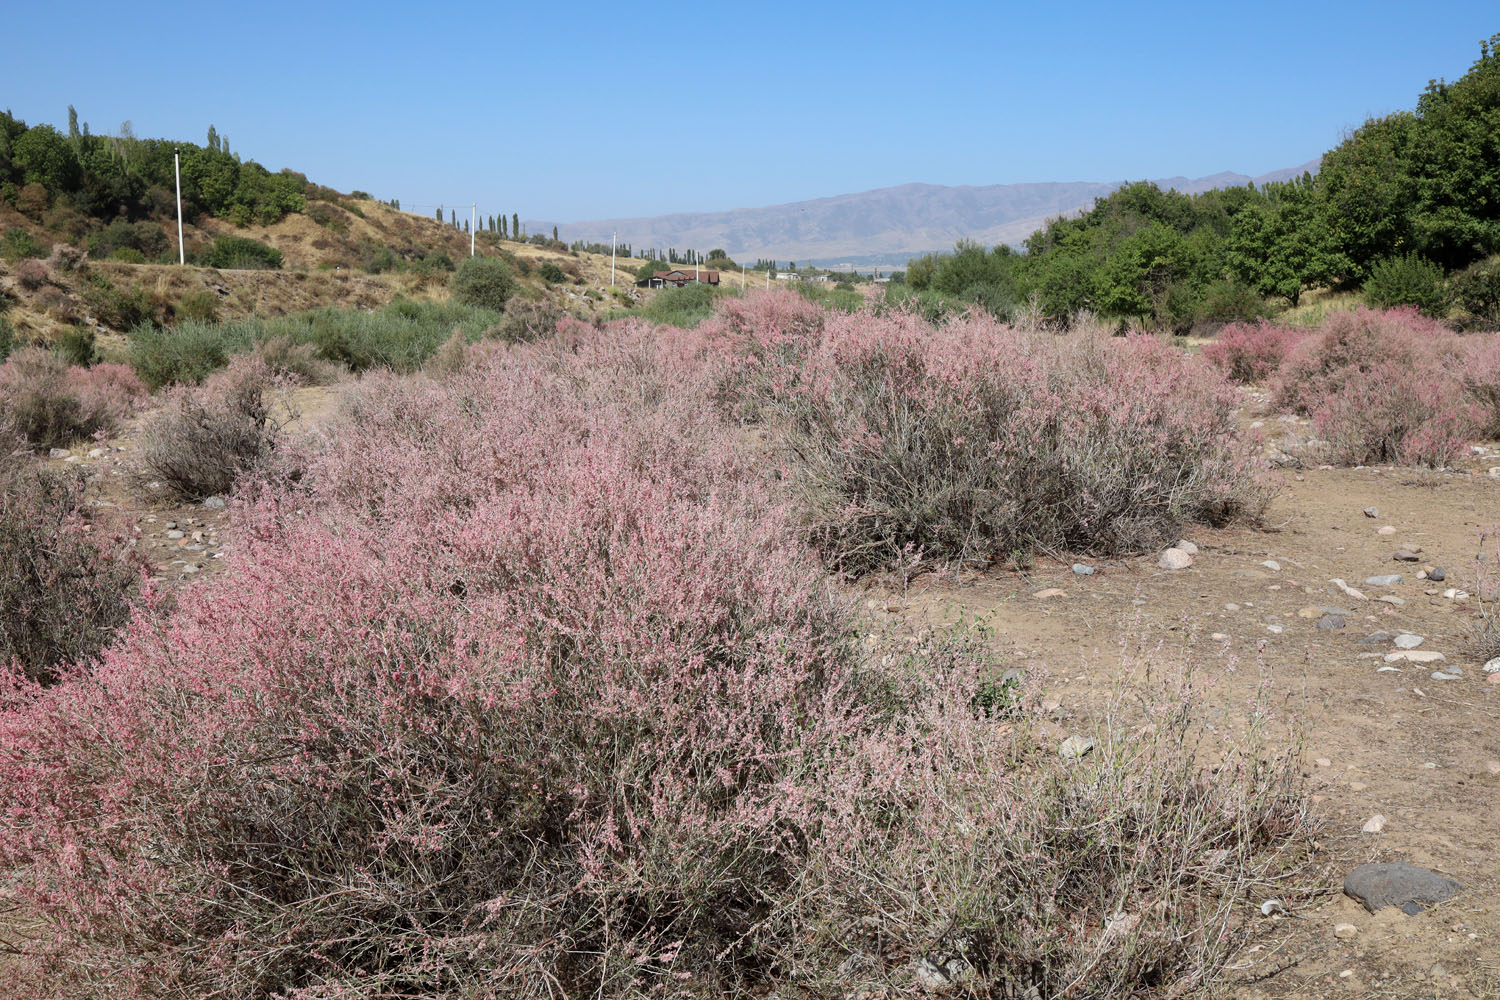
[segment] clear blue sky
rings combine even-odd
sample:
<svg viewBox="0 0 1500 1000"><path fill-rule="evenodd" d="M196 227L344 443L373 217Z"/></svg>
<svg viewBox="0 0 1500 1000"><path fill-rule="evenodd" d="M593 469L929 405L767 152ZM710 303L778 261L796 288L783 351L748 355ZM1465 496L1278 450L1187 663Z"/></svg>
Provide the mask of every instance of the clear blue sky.
<svg viewBox="0 0 1500 1000"><path fill-rule="evenodd" d="M0 75L0 104L24 119L64 125L70 102L98 133L129 119L140 136L202 140L212 122L240 154L344 190L360 188L408 207L479 202L482 210L560 221L766 205L912 182L977 185L1025 181L1130 179L1235 170L1253 175L1313 159L1368 116L1411 107L1430 77L1460 77L1477 57L1479 40L1500 31L1500 2L1320 2L1205 4L1044 3L627 3L551 2L350 4L125 4L85 0L66 5L8 3Z"/></svg>

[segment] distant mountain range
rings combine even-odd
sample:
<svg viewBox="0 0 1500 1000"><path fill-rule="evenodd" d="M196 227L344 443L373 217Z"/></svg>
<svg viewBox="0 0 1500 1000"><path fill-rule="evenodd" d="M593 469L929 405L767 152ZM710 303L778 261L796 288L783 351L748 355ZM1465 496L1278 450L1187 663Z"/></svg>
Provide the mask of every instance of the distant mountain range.
<svg viewBox="0 0 1500 1000"><path fill-rule="evenodd" d="M825 266L846 263L861 267L903 267L909 257L952 248L957 239L969 238L987 245L1018 244L1049 219L1090 208L1096 198L1108 195L1126 182L1054 182L951 187L916 183L794 203L717 212L679 213L647 218L609 219L557 225L561 239L607 240L612 231L638 251L646 247L707 250L721 247L737 260L772 259ZM1158 186L1194 194L1216 188L1280 181L1318 170L1321 161L1316 161L1255 177L1229 172L1197 178L1176 177L1154 180ZM552 222L527 222L529 232L548 232Z"/></svg>

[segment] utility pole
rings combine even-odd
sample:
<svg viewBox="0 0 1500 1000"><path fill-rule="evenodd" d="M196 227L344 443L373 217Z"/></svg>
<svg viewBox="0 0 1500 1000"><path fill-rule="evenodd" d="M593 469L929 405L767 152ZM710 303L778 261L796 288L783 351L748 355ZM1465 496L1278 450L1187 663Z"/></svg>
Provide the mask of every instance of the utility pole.
<svg viewBox="0 0 1500 1000"><path fill-rule="evenodd" d="M179 242L179 264L185 266L185 249L183 243L183 234L179 150L174 148L174 173L176 181L177 221L177 226Z"/></svg>
<svg viewBox="0 0 1500 1000"><path fill-rule="evenodd" d="M471 257L475 256L475 241L477 234L477 202L472 204L471 209Z"/></svg>
<svg viewBox="0 0 1500 1000"><path fill-rule="evenodd" d="M611 275L610 284L612 288L615 284L615 260L617 233L612 233L611 256Z"/></svg>

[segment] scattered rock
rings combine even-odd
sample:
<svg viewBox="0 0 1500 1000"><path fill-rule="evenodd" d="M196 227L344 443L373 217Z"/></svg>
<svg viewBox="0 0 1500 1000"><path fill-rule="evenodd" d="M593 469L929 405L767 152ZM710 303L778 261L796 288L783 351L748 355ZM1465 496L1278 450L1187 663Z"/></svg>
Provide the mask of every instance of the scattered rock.
<svg viewBox="0 0 1500 1000"><path fill-rule="evenodd" d="M1341 939L1349 939L1355 937L1359 931L1355 925L1347 923L1340 923L1335 925L1334 930L1335 937Z"/></svg>
<svg viewBox="0 0 1500 1000"><path fill-rule="evenodd" d="M1380 631L1376 631L1359 640L1359 645L1383 645L1391 641L1392 637L1390 633Z"/></svg>
<svg viewBox="0 0 1500 1000"><path fill-rule="evenodd" d="M1224 641L1230 638L1229 634L1216 632L1210 635L1210 639L1214 641Z"/></svg>
<svg viewBox="0 0 1500 1000"><path fill-rule="evenodd" d="M1486 767L1489 773L1493 775L1500 775L1500 761L1491 761L1487 763Z"/></svg>
<svg viewBox="0 0 1500 1000"><path fill-rule="evenodd" d="M1364 516L1373 519L1379 516L1378 508L1371 506L1363 509Z"/></svg>
<svg viewBox="0 0 1500 1000"><path fill-rule="evenodd" d="M1446 576L1445 571L1442 567L1435 567L1427 572L1427 579L1436 582L1440 582L1444 581Z"/></svg>
<svg viewBox="0 0 1500 1000"><path fill-rule="evenodd" d="M1055 588L1047 588L1037 592L1032 595L1035 599L1047 599L1066 596L1065 591Z"/></svg>
<svg viewBox="0 0 1500 1000"><path fill-rule="evenodd" d="M1241 610L1241 606L1239 604L1230 602L1224 605L1224 610L1227 612L1237 612Z"/></svg>
<svg viewBox="0 0 1500 1000"><path fill-rule="evenodd" d="M1399 649L1406 650L1414 649L1421 645L1424 641L1424 637L1409 633L1404 633L1395 636L1393 642Z"/></svg>
<svg viewBox="0 0 1500 1000"><path fill-rule="evenodd" d="M65 459L70 457L72 453L69 449L54 447L49 450L49 458L54 459Z"/></svg>
<svg viewBox="0 0 1500 1000"><path fill-rule="evenodd" d="M1320 767L1332 767L1332 761L1326 758L1316 758L1314 761L1315 766Z"/></svg>
<svg viewBox="0 0 1500 1000"><path fill-rule="evenodd" d="M1400 574L1387 574L1367 578L1364 582L1368 585L1386 587L1390 587L1395 586L1401 583L1403 578Z"/></svg>
<svg viewBox="0 0 1500 1000"><path fill-rule="evenodd" d="M1362 827L1362 832L1368 834L1377 834L1383 831L1386 820L1382 814L1374 814Z"/></svg>
<svg viewBox="0 0 1500 1000"><path fill-rule="evenodd" d="M201 503L202 506L209 509L224 509L226 505L225 499L220 496L211 496L204 499Z"/></svg>
<svg viewBox="0 0 1500 1000"><path fill-rule="evenodd" d="M1500 674L1500 655L1484 663L1482 668L1485 673L1490 674Z"/></svg>
<svg viewBox="0 0 1500 1000"><path fill-rule="evenodd" d="M1355 588L1351 587L1341 578L1336 578L1328 581L1342 593L1357 600L1367 600L1368 598L1362 592Z"/></svg>
<svg viewBox="0 0 1500 1000"><path fill-rule="evenodd" d="M1199 550L1195 543L1185 539L1180 539L1172 546L1190 555L1194 555L1198 554Z"/></svg>
<svg viewBox="0 0 1500 1000"><path fill-rule="evenodd" d="M1266 626L1267 630L1273 634L1280 635L1285 631L1284 626L1272 624Z"/></svg>
<svg viewBox="0 0 1500 1000"><path fill-rule="evenodd" d="M1330 631L1344 628L1346 623L1344 618L1336 615L1325 615L1316 622L1316 627L1321 630Z"/></svg>
<svg viewBox="0 0 1500 1000"><path fill-rule="evenodd" d="M1442 592L1442 596L1447 599L1461 601L1469 599L1469 593L1461 589L1450 588Z"/></svg>
<svg viewBox="0 0 1500 1000"><path fill-rule="evenodd" d="M1384 535L1392 535L1396 533L1396 529L1392 526L1383 526L1377 530L1377 534Z"/></svg>
<svg viewBox="0 0 1500 1000"><path fill-rule="evenodd" d="M1419 562L1419 555L1415 552L1405 548L1396 551L1392 558L1396 561L1409 562Z"/></svg>
<svg viewBox="0 0 1500 1000"><path fill-rule="evenodd" d="M181 539L185 537L185 533L180 530L169 530L166 534L166 538L173 540Z"/></svg>
<svg viewBox="0 0 1500 1000"><path fill-rule="evenodd" d="M1454 672L1441 670L1432 672L1430 676L1432 680L1441 681L1457 680L1462 679L1462 674Z"/></svg>
<svg viewBox="0 0 1500 1000"><path fill-rule="evenodd" d="M1157 564L1160 569L1171 571L1186 569L1193 564L1192 554L1180 548L1173 547L1165 550L1160 554Z"/></svg>
<svg viewBox="0 0 1500 1000"><path fill-rule="evenodd" d="M1094 745L1092 740L1084 736L1075 734L1063 741L1059 748L1060 755L1065 759L1079 759L1092 751Z"/></svg>
<svg viewBox="0 0 1500 1000"><path fill-rule="evenodd" d="M87 457L91 459L97 459L103 457L106 453L104 448L93 448L87 453Z"/></svg>
<svg viewBox="0 0 1500 1000"><path fill-rule="evenodd" d="M1451 898L1463 888L1454 880L1420 867L1403 862L1363 864L1357 867L1347 876L1344 885L1344 893L1362 904L1371 913L1388 906L1431 905Z"/></svg>
<svg viewBox="0 0 1500 1000"><path fill-rule="evenodd" d="M1405 605L1405 600L1397 596L1388 594L1378 596L1375 600L1380 602L1399 607Z"/></svg>
<svg viewBox="0 0 1500 1000"><path fill-rule="evenodd" d="M1389 653L1384 657L1385 662L1390 663L1399 662L1422 663L1431 663L1445 661L1444 653L1430 650L1404 649L1400 651Z"/></svg>
<svg viewBox="0 0 1500 1000"><path fill-rule="evenodd" d="M1264 560L1260 565L1275 572L1279 572L1281 568L1280 564L1275 560Z"/></svg>
<svg viewBox="0 0 1500 1000"><path fill-rule="evenodd" d="M1080 576L1089 576L1095 574L1095 568L1089 565L1080 563L1074 563L1071 568L1073 573Z"/></svg>

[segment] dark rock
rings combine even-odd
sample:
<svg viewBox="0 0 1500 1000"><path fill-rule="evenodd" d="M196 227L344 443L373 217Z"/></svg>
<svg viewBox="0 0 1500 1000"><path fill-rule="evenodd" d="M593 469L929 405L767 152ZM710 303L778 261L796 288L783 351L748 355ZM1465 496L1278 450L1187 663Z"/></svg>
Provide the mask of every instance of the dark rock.
<svg viewBox="0 0 1500 1000"><path fill-rule="evenodd" d="M1411 562L1415 562L1419 561L1419 555L1407 549L1400 549L1395 553L1393 557L1395 561Z"/></svg>
<svg viewBox="0 0 1500 1000"><path fill-rule="evenodd" d="M1445 580L1445 572L1440 566L1430 571L1427 575L1428 580L1439 582Z"/></svg>
<svg viewBox="0 0 1500 1000"><path fill-rule="evenodd" d="M1371 913L1388 906L1397 906L1410 913L1409 906L1416 905L1419 913L1421 907L1444 901L1456 895L1463 888L1458 882L1429 870L1403 862L1363 864L1355 868L1345 879L1344 893L1362 904Z"/></svg>
<svg viewBox="0 0 1500 1000"><path fill-rule="evenodd" d="M1359 645L1384 645L1392 641L1393 636L1389 633L1381 631L1376 631L1359 640Z"/></svg>
<svg viewBox="0 0 1500 1000"><path fill-rule="evenodd" d="M1379 516L1379 512L1377 508L1373 506L1363 509L1363 514L1368 518L1376 518Z"/></svg>

